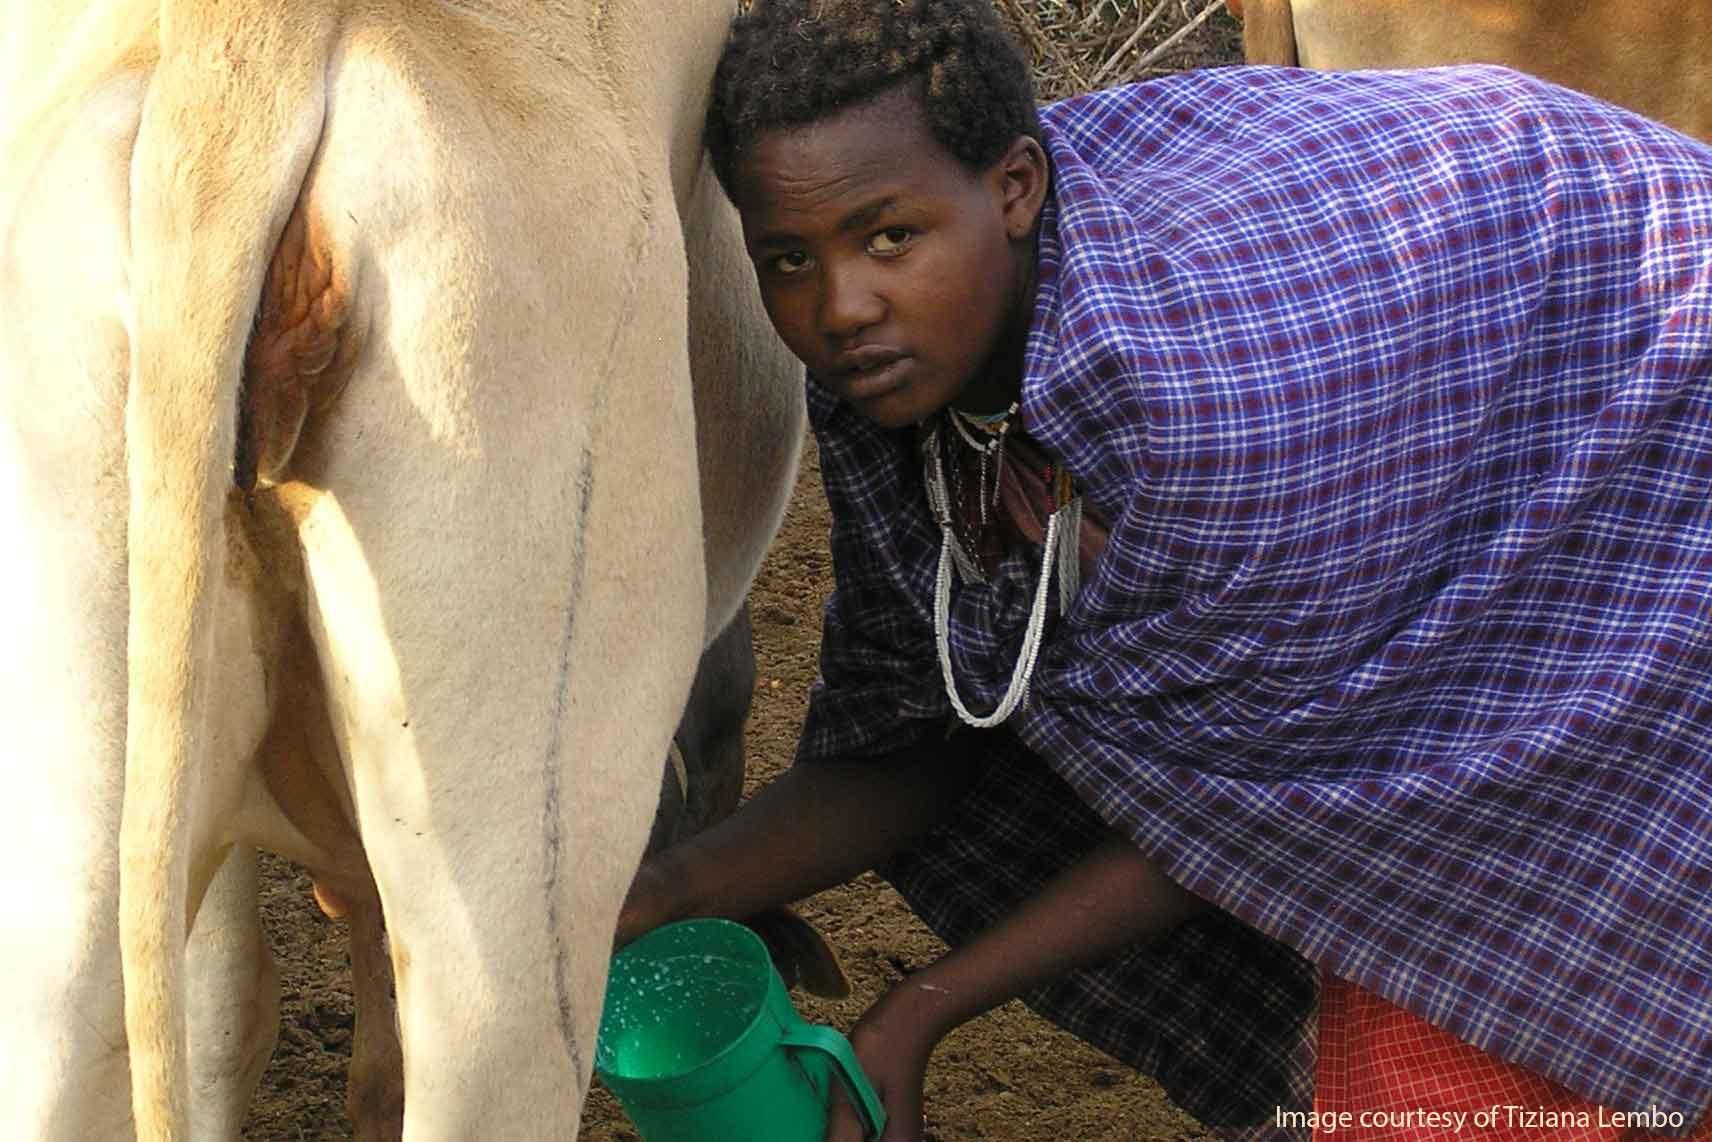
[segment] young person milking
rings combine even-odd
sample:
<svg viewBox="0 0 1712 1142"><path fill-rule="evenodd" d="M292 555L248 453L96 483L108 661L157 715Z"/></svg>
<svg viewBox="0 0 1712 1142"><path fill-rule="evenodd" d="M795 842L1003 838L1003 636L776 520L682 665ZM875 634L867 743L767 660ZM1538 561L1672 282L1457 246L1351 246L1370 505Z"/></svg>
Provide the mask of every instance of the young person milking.
<svg viewBox="0 0 1712 1142"><path fill-rule="evenodd" d="M880 868L954 951L895 985L850 1034L890 1113L889 1142L922 1137L924 1070L948 1029L1014 996L1159 1081L1208 1126L1263 1137L1342 1110L1424 1109L1468 1116L1500 1099L1564 1115L1659 1110L1689 1130L1712 1102L1712 282L1712 151L1630 114L1498 68L1345 75L1242 68L1202 71L1035 108L1025 66L984 0L763 0L737 22L717 76L706 141L742 221L768 314L808 371L807 395L833 518L834 591L825 612L821 669L794 766L724 824L646 863L621 917L620 940L684 915L744 916ZM1480 1137L1553 1138L1515 1116L1486 1123ZM1624 1121L1558 1137L1633 1137Z"/></svg>

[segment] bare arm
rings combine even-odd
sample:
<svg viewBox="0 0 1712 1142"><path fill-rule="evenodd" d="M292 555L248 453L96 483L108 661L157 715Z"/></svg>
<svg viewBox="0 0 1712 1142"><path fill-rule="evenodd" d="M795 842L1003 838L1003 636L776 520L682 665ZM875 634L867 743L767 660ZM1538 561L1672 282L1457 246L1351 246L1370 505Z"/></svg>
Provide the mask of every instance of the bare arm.
<svg viewBox="0 0 1712 1142"><path fill-rule="evenodd" d="M881 762L808 764L795 766L744 803L733 816L645 861L619 919L619 945L662 923L688 916L717 916L740 919L847 881L888 858L937 821L966 790L973 770L966 741L958 737L897 759Z"/></svg>
<svg viewBox="0 0 1712 1142"><path fill-rule="evenodd" d="M1135 942L1164 935L1208 905L1169 879L1131 843L1113 834L979 937L905 980L881 1005L892 1005L936 1039L958 1025L1041 984L1103 960Z"/></svg>
<svg viewBox="0 0 1712 1142"><path fill-rule="evenodd" d="M1208 905L1173 882L1129 842L1113 834L978 938L899 983L866 1013L851 1032L851 1041L890 1118L883 1142L917 1142L921 1137L923 1086L928 1060L940 1039L958 1025L1045 982L1109 957L1133 942L1160 937ZM834 1142L860 1138L861 1132L848 1106L839 1107L827 1137Z"/></svg>

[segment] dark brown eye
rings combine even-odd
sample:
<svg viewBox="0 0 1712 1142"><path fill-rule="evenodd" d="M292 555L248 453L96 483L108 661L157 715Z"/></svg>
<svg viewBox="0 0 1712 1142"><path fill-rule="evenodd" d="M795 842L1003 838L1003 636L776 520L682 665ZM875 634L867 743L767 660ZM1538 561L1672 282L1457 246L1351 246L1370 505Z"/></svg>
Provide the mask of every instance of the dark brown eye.
<svg viewBox="0 0 1712 1142"><path fill-rule="evenodd" d="M884 255L896 254L908 247L914 236L912 231L905 227L891 227L874 234L869 240L869 248L871 252Z"/></svg>

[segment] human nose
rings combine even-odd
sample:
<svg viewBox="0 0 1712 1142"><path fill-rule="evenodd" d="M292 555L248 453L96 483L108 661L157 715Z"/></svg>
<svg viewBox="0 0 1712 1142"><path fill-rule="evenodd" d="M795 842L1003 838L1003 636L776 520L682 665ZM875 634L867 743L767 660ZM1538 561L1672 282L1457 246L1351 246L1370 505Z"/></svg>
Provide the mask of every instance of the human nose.
<svg viewBox="0 0 1712 1142"><path fill-rule="evenodd" d="M885 315L885 303L859 265L829 265L824 272L819 321L823 334L836 341L848 341L865 329L879 323Z"/></svg>

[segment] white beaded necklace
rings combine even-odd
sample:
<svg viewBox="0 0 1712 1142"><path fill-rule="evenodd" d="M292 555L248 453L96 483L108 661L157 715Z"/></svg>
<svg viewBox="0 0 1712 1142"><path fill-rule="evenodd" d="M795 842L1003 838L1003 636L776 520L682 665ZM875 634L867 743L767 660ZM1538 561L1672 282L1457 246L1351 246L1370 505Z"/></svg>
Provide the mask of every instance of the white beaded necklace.
<svg viewBox="0 0 1712 1142"><path fill-rule="evenodd" d="M989 728L1003 723L1026 699L1044 632L1050 577L1056 563L1060 595L1060 613L1067 609L1079 588L1078 544L1081 514L1081 497L1072 495L1049 516L1042 548L1041 567L1022 648L1005 694L993 712L983 716L970 712L959 694L951 665L948 628L953 566L966 582L986 582L977 561L963 547L954 530L951 499L944 471L942 429L948 419L967 446L981 455L977 491L983 524L988 510L987 479L992 474L991 507L998 506L999 474L1005 436L1018 406L1014 403L998 418L979 418L948 408L931 429L926 444L925 481L929 505L943 533L936 578L934 617L938 653L947 695L960 720L974 728ZM1071 537L1067 542L1061 537L1067 528Z"/></svg>

